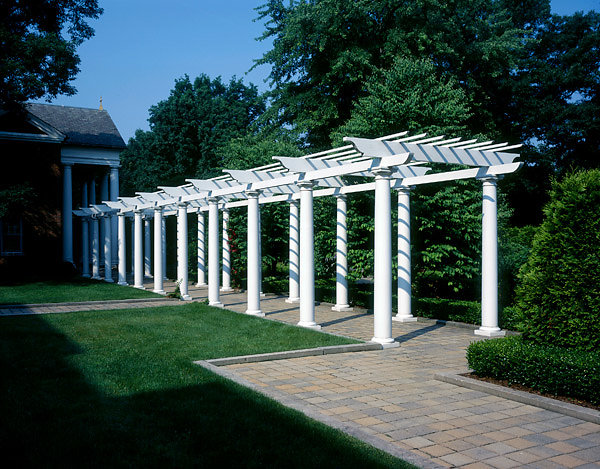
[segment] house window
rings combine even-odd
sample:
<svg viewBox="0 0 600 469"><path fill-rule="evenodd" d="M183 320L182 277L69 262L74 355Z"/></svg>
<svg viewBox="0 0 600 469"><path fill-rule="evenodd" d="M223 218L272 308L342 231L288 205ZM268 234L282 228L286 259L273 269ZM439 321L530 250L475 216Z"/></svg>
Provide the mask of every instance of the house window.
<svg viewBox="0 0 600 469"><path fill-rule="evenodd" d="M0 255L4 256L23 255L23 227L22 218L18 217L19 218L8 218L0 220Z"/></svg>

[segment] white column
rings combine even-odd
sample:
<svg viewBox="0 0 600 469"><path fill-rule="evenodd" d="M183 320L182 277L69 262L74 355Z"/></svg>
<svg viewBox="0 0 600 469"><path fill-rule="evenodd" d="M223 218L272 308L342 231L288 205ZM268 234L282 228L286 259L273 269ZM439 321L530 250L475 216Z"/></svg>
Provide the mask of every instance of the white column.
<svg viewBox="0 0 600 469"><path fill-rule="evenodd" d="M221 291L224 292L232 291L231 284L231 258L229 234L228 227L229 229L229 210L225 208L222 211L222 284Z"/></svg>
<svg viewBox="0 0 600 469"><path fill-rule="evenodd" d="M119 213L117 217L118 219L118 234L117 238L118 246L118 285L127 285L126 276L126 217L124 213Z"/></svg>
<svg viewBox="0 0 600 469"><path fill-rule="evenodd" d="M72 163L63 163L63 194L62 217L63 228L62 232L63 248L63 261L73 263L73 238L72 215Z"/></svg>
<svg viewBox="0 0 600 469"><path fill-rule="evenodd" d="M109 199L109 175L107 171L102 177L100 187L100 202L103 202ZM100 238L104 244L105 236L105 223L100 223ZM101 262L105 262L105 254L104 249L101 249L100 254L101 258Z"/></svg>
<svg viewBox="0 0 600 469"><path fill-rule="evenodd" d="M375 201L375 231L374 254L374 336L371 340L387 346L398 346L392 336L392 277L391 220L390 179L391 171L387 170L374 171L376 176Z"/></svg>
<svg viewBox="0 0 600 469"><path fill-rule="evenodd" d="M150 216L145 215L144 218L144 273L145 277L152 278L152 258L151 235L151 225Z"/></svg>
<svg viewBox="0 0 600 469"><path fill-rule="evenodd" d="M105 269L105 281L110 283L114 282L112 275L112 232L111 228L112 224L112 216L108 215L104 215L104 232L105 236L104 241L104 247Z"/></svg>
<svg viewBox="0 0 600 469"><path fill-rule="evenodd" d="M208 295L209 305L219 307L224 305L220 302L219 283L219 225L218 202L218 198L208 198L209 208L209 248L208 288Z"/></svg>
<svg viewBox="0 0 600 469"><path fill-rule="evenodd" d="M134 211L134 287L140 289L144 289L143 279L144 281L143 272L143 241L142 218L142 211Z"/></svg>
<svg viewBox="0 0 600 469"><path fill-rule="evenodd" d="M198 210L197 215L197 269L198 273L197 286L206 286L206 268L205 223L205 218L204 213Z"/></svg>
<svg viewBox="0 0 600 469"><path fill-rule="evenodd" d="M285 301L289 303L299 303L300 299L299 294L299 252L300 248L299 241L299 229L300 225L299 220L299 203L293 200L290 204L289 233L289 296Z"/></svg>
<svg viewBox="0 0 600 469"><path fill-rule="evenodd" d="M246 193L248 200L248 219L247 242L247 309L246 314L260 316L264 316L260 306L260 254L259 241L260 243L259 232L260 227L259 220L260 215L258 198L259 196L259 191L251 191Z"/></svg>
<svg viewBox="0 0 600 469"><path fill-rule="evenodd" d="M131 242L131 269L132 277L134 277L135 267L135 214L134 217L131 221L131 238L130 236Z"/></svg>
<svg viewBox="0 0 600 469"><path fill-rule="evenodd" d="M88 278L90 277L90 267L89 244L89 234L88 217L81 217L82 237L82 276Z"/></svg>
<svg viewBox="0 0 600 469"><path fill-rule="evenodd" d="M163 261L163 224L162 207L156 207L154 210L154 289L154 293L165 294L163 282L163 272L164 268Z"/></svg>
<svg viewBox="0 0 600 469"><path fill-rule="evenodd" d="M100 248L99 231L98 220L95 216L91 218L92 230L92 279L100 280L101 278L99 274L100 256Z"/></svg>
<svg viewBox="0 0 600 469"><path fill-rule="evenodd" d="M263 293L262 285L262 276L263 272L262 255L262 225L261 218L262 220L260 203L258 209L259 210L258 219L258 238L259 254L258 259L259 257L259 280L260 296L263 297L267 296Z"/></svg>
<svg viewBox="0 0 600 469"><path fill-rule="evenodd" d="M96 202L95 178L92 178L89 183L88 186L88 203L84 206L86 207L90 205L88 204L95 204ZM90 227L90 237L89 239L90 243L90 247L93 243L93 237L92 230Z"/></svg>
<svg viewBox="0 0 600 469"><path fill-rule="evenodd" d="M410 244L411 240L410 235L410 194L411 188L407 187L402 187L398 189L398 212L397 216L398 226L398 233L397 237L398 245L397 251L398 257L398 275L397 294L398 310L397 315L392 318L394 321L405 322L414 322L418 319L412 315L411 302L411 249Z"/></svg>
<svg viewBox="0 0 600 469"><path fill-rule="evenodd" d="M162 230L162 256L163 276L163 280L167 280L167 274L166 251L166 220L164 216L162 219L161 232Z"/></svg>
<svg viewBox="0 0 600 469"><path fill-rule="evenodd" d="M336 303L331 310L340 311L351 311L353 310L348 303L347 263L347 202L346 195L336 195L337 204L336 213L337 211L336 246Z"/></svg>
<svg viewBox="0 0 600 469"><path fill-rule="evenodd" d="M477 335L491 337L504 336L506 332L499 329L498 316L498 248L497 225L497 179L492 177L483 180L482 225L482 297L481 304L482 310L481 327L473 332Z"/></svg>
<svg viewBox="0 0 600 469"><path fill-rule="evenodd" d="M188 235L187 212L187 203L178 203L178 243L177 247L178 257L178 280L182 299L187 301L192 299L188 292Z"/></svg>
<svg viewBox="0 0 600 469"><path fill-rule="evenodd" d="M297 183L300 188L300 301L300 320L298 325L311 328L320 329L321 327L315 323L314 282L314 237L313 214L313 183L309 181Z"/></svg>
<svg viewBox="0 0 600 469"><path fill-rule="evenodd" d="M117 201L119 196L119 169L116 167L110 167L110 201ZM118 222L117 217L112 216L112 221L111 230L112 234L112 258L113 264L117 265L118 259Z"/></svg>

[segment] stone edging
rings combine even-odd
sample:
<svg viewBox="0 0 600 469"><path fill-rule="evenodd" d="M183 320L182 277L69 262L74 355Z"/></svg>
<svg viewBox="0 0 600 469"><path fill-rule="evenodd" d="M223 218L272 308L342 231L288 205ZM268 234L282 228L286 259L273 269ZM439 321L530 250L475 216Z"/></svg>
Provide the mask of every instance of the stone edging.
<svg viewBox="0 0 600 469"><path fill-rule="evenodd" d="M552 411L593 423L600 424L600 411L542 396L471 378L450 373L438 373L433 376L437 380L500 397Z"/></svg>
<svg viewBox="0 0 600 469"><path fill-rule="evenodd" d="M8 305L0 304L0 309L15 309L24 308L47 307L77 306L105 304L121 304L145 302L168 301L179 301L175 299L171 299L167 297L150 297L148 298L139 298L115 300L98 300L82 302L61 302L51 303L29 304L24 304Z"/></svg>
<svg viewBox="0 0 600 469"><path fill-rule="evenodd" d="M363 351L382 350L382 345L374 342L366 342L368 343L351 344L321 347L306 349L294 350L270 353L221 358L206 360L210 364L217 367L243 363L251 363L276 360L323 355ZM201 365L204 361L200 360L193 363Z"/></svg>
<svg viewBox="0 0 600 469"><path fill-rule="evenodd" d="M215 365L208 361L201 360L194 363L222 377L230 380L242 386L249 388L305 415L310 418L343 432L391 455L424 469L439 469L441 466L429 460L405 450L403 450L392 444L366 432L356 425L352 425L339 421L334 418L322 414L315 410L311 405L295 400L290 396L276 389L267 389L259 386L243 378L228 370Z"/></svg>

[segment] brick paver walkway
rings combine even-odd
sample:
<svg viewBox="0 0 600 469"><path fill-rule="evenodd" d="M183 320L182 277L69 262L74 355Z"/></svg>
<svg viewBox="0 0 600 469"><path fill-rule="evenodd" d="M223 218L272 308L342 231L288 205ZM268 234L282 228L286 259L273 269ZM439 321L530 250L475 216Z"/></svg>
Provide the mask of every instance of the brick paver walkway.
<svg viewBox="0 0 600 469"><path fill-rule="evenodd" d="M494 468L528 467L547 468L563 467L600 468L600 425L435 380L434 374L441 371L466 372L465 349L471 341L478 340L470 329L442 325L428 322L393 324L393 332L401 347L379 351L317 356L228 366L228 370L264 389L276 390L327 419L334 419L343 424L352 426L434 463L447 467ZM330 305L319 305L316 310L316 319L324 331L367 340L371 338L373 331L373 316L362 310L339 313L331 310ZM268 296L262 300L262 308L268 318L294 324L299 320L298 306L284 302L283 298ZM84 310L158 306L160 303L112 304L62 307L58 305L31 310L29 314ZM233 292L220 295L227 309L244 312L246 308L245 294ZM206 288L189 287L195 301L206 298ZM164 304L183 304L165 299ZM175 287L169 283L165 287L169 292Z"/></svg>

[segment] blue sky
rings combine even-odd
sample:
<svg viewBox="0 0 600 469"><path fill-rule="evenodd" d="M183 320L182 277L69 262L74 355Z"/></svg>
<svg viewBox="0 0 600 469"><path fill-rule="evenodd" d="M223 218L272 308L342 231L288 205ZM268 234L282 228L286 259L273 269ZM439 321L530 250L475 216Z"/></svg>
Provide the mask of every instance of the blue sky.
<svg viewBox="0 0 600 469"><path fill-rule="evenodd" d="M263 23L252 21L258 16L254 8L262 4L262 0L149 0L99 0L104 12L100 19L90 22L95 29L95 36L77 49L81 58L80 71L74 83L79 93L70 97L61 96L52 101L53 104L97 108L102 95L104 108L108 110L126 142L138 128L147 129L148 107L169 96L175 79L188 74L192 79L203 72L213 78L220 75L226 82L234 75L255 84L263 91L269 86L264 82L269 72L268 66L262 66L247 74L255 60L270 48L269 41L255 41L263 32ZM600 0L551 0L552 12L560 14L570 14L576 11L600 10Z"/></svg>

